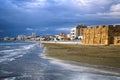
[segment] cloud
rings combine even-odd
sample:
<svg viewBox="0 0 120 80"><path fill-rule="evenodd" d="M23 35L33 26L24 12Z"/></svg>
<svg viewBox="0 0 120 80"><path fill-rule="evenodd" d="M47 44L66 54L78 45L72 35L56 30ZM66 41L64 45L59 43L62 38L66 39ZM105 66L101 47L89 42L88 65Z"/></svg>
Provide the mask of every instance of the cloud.
<svg viewBox="0 0 120 80"><path fill-rule="evenodd" d="M109 11L108 12L98 13L97 12L97 16L99 16L104 18L108 18L111 19L109 18L114 19L112 18L116 19L120 19L120 2L119 4L115 4L111 5Z"/></svg>
<svg viewBox="0 0 120 80"><path fill-rule="evenodd" d="M33 18L37 20L38 21L32 21L35 22L41 21L44 19L49 21L50 20L52 19L53 21L54 19L58 20L62 18L63 19L78 19L78 16L77 18L76 13L77 15L86 15L90 14L95 16L100 17L103 15L116 15L117 17L118 13L117 13L119 9L120 12L120 1L116 0L100 0L98 3L98 0L9 0L5 1L1 1L5 3L6 1L6 5L4 6L7 6L7 3L10 7L12 4L13 8L23 11L19 14L20 13L16 13L14 14L16 15L12 15L13 13L10 15L8 16L11 16L13 18L19 15L19 16L24 17L25 14L26 17L27 18L23 20L30 21L31 19L31 23ZM89 19L87 18L89 17L85 16L84 19ZM18 16L17 19L20 19ZM12 12L11 10L8 12ZM25 11L29 11L27 12L25 13ZM79 21L81 17L81 16L79 18ZM32 13L28 12L31 11ZM41 18L42 20L40 20ZM9 7L8 8L9 10ZM28 19L30 20L27 20Z"/></svg>
<svg viewBox="0 0 120 80"><path fill-rule="evenodd" d="M57 32L65 31L69 31L71 26L73 26L77 24L96 25L101 24L105 24L103 23L109 24L113 23L114 24L119 22L120 20L120 0L99 0L101 1L95 0L0 0L1 5L0 6L0 28L1 30L4 26L4 32L10 29L14 26L14 31L21 31L21 33L23 33L22 31L28 32L36 32L44 34L48 32L51 34ZM7 21L7 24L6 21L3 25L3 20ZM23 26L19 28L15 26ZM12 34L13 33L9 32L10 33ZM12 29L11 31L13 32Z"/></svg>
<svg viewBox="0 0 120 80"><path fill-rule="evenodd" d="M111 4L112 2L113 4L113 0L100 0L98 3L98 0L12 0L11 2L15 5L19 6L17 7L25 8L26 10L30 9L28 10L37 10L35 9L40 10L41 10L41 8L45 10L47 10L51 8L57 9L57 8L61 9L59 8L65 9L65 8L69 10L69 9L72 10L72 9L79 10L83 10L84 12L85 9L89 11L92 10L96 9L97 8L101 8L106 7L106 6ZM11 0L7 0L9 1ZM94 9L91 9L92 8Z"/></svg>
<svg viewBox="0 0 120 80"><path fill-rule="evenodd" d="M70 31L72 29L70 28L57 28L56 31Z"/></svg>
<svg viewBox="0 0 120 80"><path fill-rule="evenodd" d="M111 0L100 0L98 3L98 0L68 0L70 1L66 0L54 0L56 3L56 5L61 5L62 6L69 7L71 9L81 10L85 10L85 9L89 11L92 10L96 9L97 8L102 8L106 7L115 1ZM97 7L96 8L96 6L97 6ZM92 8L92 9L91 10L91 8Z"/></svg>
<svg viewBox="0 0 120 80"><path fill-rule="evenodd" d="M120 12L120 4L114 4L116 5L112 5L110 9L110 11L115 12Z"/></svg>
<svg viewBox="0 0 120 80"><path fill-rule="evenodd" d="M43 7L45 6L46 2L46 0L12 0L11 2L19 7L28 8L29 9L30 8ZM10 1L11 0L9 0L9 1Z"/></svg>
<svg viewBox="0 0 120 80"><path fill-rule="evenodd" d="M40 31L46 31L50 28L47 27L45 28L40 29Z"/></svg>
<svg viewBox="0 0 120 80"><path fill-rule="evenodd" d="M27 31L33 31L34 29L27 27L29 28L26 28Z"/></svg>
<svg viewBox="0 0 120 80"><path fill-rule="evenodd" d="M120 12L109 12L107 13L97 13L97 15L104 18L115 19L120 19Z"/></svg>
<svg viewBox="0 0 120 80"><path fill-rule="evenodd" d="M53 1L58 5L59 4L60 5L64 5L75 6L79 6L88 7L94 5L99 5L97 4L101 5L105 5L108 4L112 2L112 0L100 0L98 4L98 0L68 0L70 1L66 0L51 0ZM74 5L69 5L72 4ZM47 1L48 1L49 0L47 0Z"/></svg>
<svg viewBox="0 0 120 80"><path fill-rule="evenodd" d="M24 8L32 8L41 7L45 7L46 4L46 0L36 0L29 2L25 2L23 5Z"/></svg>
<svg viewBox="0 0 120 80"><path fill-rule="evenodd" d="M34 32L39 31L47 31L49 29L47 27L43 28L38 29L40 28L31 28L29 27L25 29L28 31L36 31Z"/></svg>

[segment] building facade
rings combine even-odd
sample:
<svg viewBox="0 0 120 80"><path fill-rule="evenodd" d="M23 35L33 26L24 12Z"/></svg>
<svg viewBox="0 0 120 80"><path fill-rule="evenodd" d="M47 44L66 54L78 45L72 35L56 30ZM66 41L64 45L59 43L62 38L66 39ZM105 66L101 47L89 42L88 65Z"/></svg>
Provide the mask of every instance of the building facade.
<svg viewBox="0 0 120 80"><path fill-rule="evenodd" d="M27 39L28 38L24 35L18 35L17 40L21 40L19 41L23 40L23 41Z"/></svg>
<svg viewBox="0 0 120 80"><path fill-rule="evenodd" d="M94 45L95 44L100 45L98 44L104 45L115 44L116 45L120 44L120 25L105 25L101 26L98 26L86 28L83 29L83 41L82 39L83 44Z"/></svg>
<svg viewBox="0 0 120 80"><path fill-rule="evenodd" d="M60 40L67 40L67 35L66 34L62 32L60 35Z"/></svg>
<svg viewBox="0 0 120 80"><path fill-rule="evenodd" d="M32 33L31 37L34 38L36 38L36 34L34 33Z"/></svg>
<svg viewBox="0 0 120 80"><path fill-rule="evenodd" d="M87 28L87 26L82 24L80 25L78 25L71 29L70 36L71 36L71 40L76 40L74 39L82 38L83 32L83 28Z"/></svg>
<svg viewBox="0 0 120 80"><path fill-rule="evenodd" d="M70 39L73 40L76 38L76 28L72 28L70 34Z"/></svg>

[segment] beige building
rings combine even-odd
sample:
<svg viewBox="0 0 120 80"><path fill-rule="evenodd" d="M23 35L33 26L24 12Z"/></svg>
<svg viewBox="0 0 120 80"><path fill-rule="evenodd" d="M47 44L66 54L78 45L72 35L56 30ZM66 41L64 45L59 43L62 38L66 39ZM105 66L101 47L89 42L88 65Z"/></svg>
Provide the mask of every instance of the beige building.
<svg viewBox="0 0 120 80"><path fill-rule="evenodd" d="M83 44L86 44L91 45L95 44L99 45L99 44L103 45L107 45L112 44L116 45L120 44L120 25L113 25L115 26L111 25L105 25L103 26L98 26L86 28L83 29Z"/></svg>
<svg viewBox="0 0 120 80"><path fill-rule="evenodd" d="M60 35L60 37L61 39L59 40L67 40L67 35L66 34L62 32Z"/></svg>

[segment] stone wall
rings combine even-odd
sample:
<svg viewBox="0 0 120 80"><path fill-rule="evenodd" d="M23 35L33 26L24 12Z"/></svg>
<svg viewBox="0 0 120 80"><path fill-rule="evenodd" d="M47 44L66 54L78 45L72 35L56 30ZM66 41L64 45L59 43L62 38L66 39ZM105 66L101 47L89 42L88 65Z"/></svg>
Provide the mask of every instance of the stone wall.
<svg viewBox="0 0 120 80"><path fill-rule="evenodd" d="M114 45L120 45L120 36L115 36L114 39Z"/></svg>
<svg viewBox="0 0 120 80"><path fill-rule="evenodd" d="M115 44L116 41L114 40L118 39L114 36L120 36L120 25L114 25L116 26L110 25L104 25L102 26L97 26L93 27L83 28L83 44L92 45L96 44L97 45L104 45Z"/></svg>

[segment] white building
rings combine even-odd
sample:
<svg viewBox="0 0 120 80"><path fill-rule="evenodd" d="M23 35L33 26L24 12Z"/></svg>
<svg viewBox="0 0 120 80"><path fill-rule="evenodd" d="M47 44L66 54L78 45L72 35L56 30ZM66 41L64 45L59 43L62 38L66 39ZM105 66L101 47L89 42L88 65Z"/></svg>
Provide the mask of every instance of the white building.
<svg viewBox="0 0 120 80"><path fill-rule="evenodd" d="M72 28L70 34L70 39L73 40L76 38L76 28Z"/></svg>
<svg viewBox="0 0 120 80"><path fill-rule="evenodd" d="M59 40L61 40L61 36L59 35L55 35L54 41Z"/></svg>
<svg viewBox="0 0 120 80"><path fill-rule="evenodd" d="M8 37L4 37L4 39L2 40L7 41L11 39Z"/></svg>
<svg viewBox="0 0 120 80"><path fill-rule="evenodd" d="M32 33L31 37L34 38L36 38L36 34L34 33Z"/></svg>
<svg viewBox="0 0 120 80"><path fill-rule="evenodd" d="M24 40L28 38L24 35L18 35L17 39L20 40Z"/></svg>

